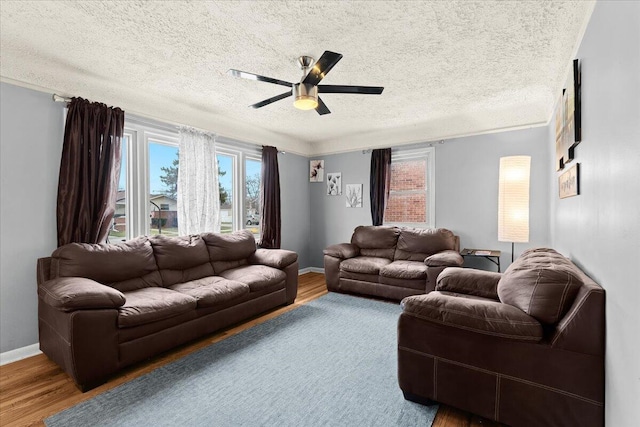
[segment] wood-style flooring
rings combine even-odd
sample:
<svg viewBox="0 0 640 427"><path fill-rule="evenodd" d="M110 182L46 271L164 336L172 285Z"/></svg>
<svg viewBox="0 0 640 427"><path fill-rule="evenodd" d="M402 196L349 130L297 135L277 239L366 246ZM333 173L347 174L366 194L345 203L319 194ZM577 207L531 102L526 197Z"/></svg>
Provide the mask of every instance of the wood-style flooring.
<svg viewBox="0 0 640 427"><path fill-rule="evenodd" d="M224 330L173 350L124 370L109 380L109 382L86 393L81 393L70 378L54 363L42 354L12 363L0 367L0 425L4 427L15 426L44 426L43 420L49 416L142 375L200 349L300 306L327 293L324 275L317 273L308 273L300 276L298 295L294 304L274 310L236 326ZM441 405L433 427L457 427L496 426L500 425L453 408Z"/></svg>

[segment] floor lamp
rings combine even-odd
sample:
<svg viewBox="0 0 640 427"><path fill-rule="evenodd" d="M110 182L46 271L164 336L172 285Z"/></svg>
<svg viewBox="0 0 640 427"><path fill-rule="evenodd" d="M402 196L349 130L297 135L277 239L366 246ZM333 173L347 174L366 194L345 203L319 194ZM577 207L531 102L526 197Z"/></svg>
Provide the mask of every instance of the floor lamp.
<svg viewBox="0 0 640 427"><path fill-rule="evenodd" d="M529 199L530 177L530 156L511 156L500 158L499 183L498 232L498 240L502 242L511 242L512 246L511 255L514 262L514 243L529 242Z"/></svg>

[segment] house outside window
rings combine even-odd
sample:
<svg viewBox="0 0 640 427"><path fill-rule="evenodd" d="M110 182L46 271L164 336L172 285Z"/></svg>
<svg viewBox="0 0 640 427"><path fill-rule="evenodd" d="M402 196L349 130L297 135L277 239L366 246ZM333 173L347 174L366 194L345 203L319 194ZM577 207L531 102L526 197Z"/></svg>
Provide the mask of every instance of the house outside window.
<svg viewBox="0 0 640 427"><path fill-rule="evenodd" d="M392 152L391 174L389 198L385 208L384 223L388 225L411 226L425 228L435 228L435 190L434 177L435 153L432 147L427 148L408 150L398 150Z"/></svg>

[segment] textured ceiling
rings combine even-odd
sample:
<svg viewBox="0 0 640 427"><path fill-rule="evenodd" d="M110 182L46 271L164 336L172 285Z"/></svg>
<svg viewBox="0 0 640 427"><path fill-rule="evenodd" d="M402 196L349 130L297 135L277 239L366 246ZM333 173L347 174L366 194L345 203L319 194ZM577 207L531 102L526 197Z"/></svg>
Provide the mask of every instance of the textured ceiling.
<svg viewBox="0 0 640 427"><path fill-rule="evenodd" d="M593 8L593 2L529 1L316 2L128 1L1 1L0 6L0 75L4 80L70 96L80 96L120 107L132 113L211 130L223 135L251 142L269 144L301 154L317 154L438 139L516 127L540 125L548 121L571 60ZM322 82L328 84L385 86L381 96L326 94L321 96L333 114L320 116L314 111L297 111L289 98L254 111L246 106L283 92L282 86L230 77L225 71L233 68L294 82L302 77L295 61L301 54L318 58L325 49L345 55Z"/></svg>

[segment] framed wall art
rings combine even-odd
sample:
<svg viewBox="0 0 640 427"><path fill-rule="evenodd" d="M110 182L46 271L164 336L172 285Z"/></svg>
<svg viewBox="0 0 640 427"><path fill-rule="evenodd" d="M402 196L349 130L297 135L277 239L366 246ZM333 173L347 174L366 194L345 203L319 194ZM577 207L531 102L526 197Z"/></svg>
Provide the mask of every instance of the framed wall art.
<svg viewBox="0 0 640 427"><path fill-rule="evenodd" d="M336 196L342 194L341 185L341 172L334 172L332 173L327 173L327 195Z"/></svg>
<svg viewBox="0 0 640 427"><path fill-rule="evenodd" d="M324 175L324 160L310 160L310 173L309 178L310 182L322 182Z"/></svg>
<svg viewBox="0 0 640 427"><path fill-rule="evenodd" d="M574 159L576 146L580 143L582 135L581 128L581 73L579 60L575 59L572 64L572 71L564 88L562 91L562 95L557 104L555 113L556 119L556 170L562 170L570 162Z"/></svg>
<svg viewBox="0 0 640 427"><path fill-rule="evenodd" d="M561 199L578 195L580 194L579 175L580 168L579 167L579 163L577 163L569 168L564 172L560 174L559 179L558 185L559 189L559 196Z"/></svg>
<svg viewBox="0 0 640 427"><path fill-rule="evenodd" d="M351 208L362 208L362 200L363 184L346 184L346 207Z"/></svg>

